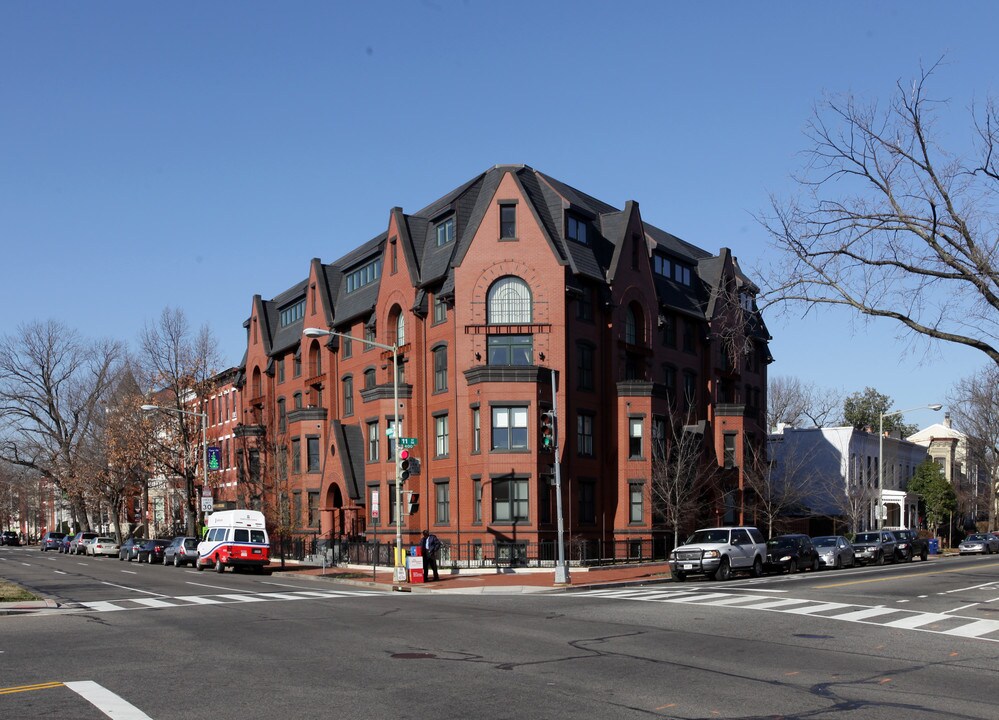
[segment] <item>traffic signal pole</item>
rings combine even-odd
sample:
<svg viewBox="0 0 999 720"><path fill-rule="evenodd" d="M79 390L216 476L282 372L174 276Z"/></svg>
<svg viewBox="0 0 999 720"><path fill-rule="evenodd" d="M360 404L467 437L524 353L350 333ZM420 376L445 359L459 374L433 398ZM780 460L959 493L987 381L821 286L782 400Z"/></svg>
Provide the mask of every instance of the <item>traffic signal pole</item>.
<svg viewBox="0 0 999 720"><path fill-rule="evenodd" d="M554 367L551 371L552 383L552 408L551 412L553 444L554 448L554 468L557 506L557 532L558 556L554 579L556 584L567 584L571 582L568 568L565 558L563 506L561 486L559 446L557 427L557 406L556 373Z"/></svg>

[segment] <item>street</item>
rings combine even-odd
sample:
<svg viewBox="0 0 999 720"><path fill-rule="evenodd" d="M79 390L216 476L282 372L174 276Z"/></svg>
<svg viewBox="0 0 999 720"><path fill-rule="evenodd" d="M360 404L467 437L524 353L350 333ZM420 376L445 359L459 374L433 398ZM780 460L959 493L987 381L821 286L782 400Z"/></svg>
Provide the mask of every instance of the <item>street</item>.
<svg viewBox="0 0 999 720"><path fill-rule="evenodd" d="M5 548L0 557L0 575L58 600L63 609L0 618L0 717L9 718L312 718L520 718L989 718L999 717L996 678L999 667L999 561L991 557L948 558L886 567L737 579L725 584L706 581L527 595L406 594L279 574L270 577L209 572L38 552L32 548Z"/></svg>

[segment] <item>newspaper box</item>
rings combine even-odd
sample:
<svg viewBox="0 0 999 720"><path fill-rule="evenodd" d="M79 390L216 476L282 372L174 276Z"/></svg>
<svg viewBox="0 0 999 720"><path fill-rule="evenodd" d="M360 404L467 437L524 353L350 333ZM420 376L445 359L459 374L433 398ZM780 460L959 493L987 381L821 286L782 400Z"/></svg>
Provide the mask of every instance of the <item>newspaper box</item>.
<svg viewBox="0 0 999 720"><path fill-rule="evenodd" d="M409 583L425 583L424 574L423 557L420 555L415 555L407 558L409 573Z"/></svg>

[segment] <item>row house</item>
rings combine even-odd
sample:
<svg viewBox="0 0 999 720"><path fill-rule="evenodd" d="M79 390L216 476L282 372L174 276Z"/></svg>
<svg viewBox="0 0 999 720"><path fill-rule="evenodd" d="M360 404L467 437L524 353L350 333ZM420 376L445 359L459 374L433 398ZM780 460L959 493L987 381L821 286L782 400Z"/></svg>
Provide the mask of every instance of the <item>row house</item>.
<svg viewBox="0 0 999 720"><path fill-rule="evenodd" d="M235 384L242 402L233 435L240 486L252 487L261 508L272 502L271 521L293 533L390 542L396 531L396 513L401 511L405 544L415 543L422 528L430 528L447 544L470 545L554 541L558 521L552 476L557 455L541 438L542 418L554 411L566 529L574 541L661 541L671 536L651 487L655 455L674 424L700 433L705 461L718 468L722 478L688 522L750 522L751 506L741 471L748 443L763 444L769 336L755 305L756 289L726 247L714 255L643 221L637 201L616 208L525 165L495 166L413 214L391 208L385 230L331 264L313 258L306 277L270 300L254 295L246 327L247 350ZM415 438L413 473L404 483L405 502L396 507L396 440ZM305 337L306 327L332 331L338 335Z"/></svg>

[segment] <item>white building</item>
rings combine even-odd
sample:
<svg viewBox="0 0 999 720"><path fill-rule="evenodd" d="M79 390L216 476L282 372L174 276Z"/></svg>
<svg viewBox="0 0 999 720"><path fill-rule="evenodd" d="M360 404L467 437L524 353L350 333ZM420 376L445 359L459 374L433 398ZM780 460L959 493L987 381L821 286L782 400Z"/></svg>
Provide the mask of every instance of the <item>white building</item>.
<svg viewBox="0 0 999 720"><path fill-rule="evenodd" d="M793 482L807 490L803 508L812 515L837 518L844 522L850 531L857 532L878 526L879 440L877 433L860 431L850 427L800 429L780 427L770 438L771 460L774 464L774 476L778 482ZM919 525L918 496L906 492L905 488L918 467L927 457L926 448L914 442L886 436L883 440L884 468L881 491L881 526L915 527Z"/></svg>
<svg viewBox="0 0 999 720"><path fill-rule="evenodd" d="M930 458L940 465L945 476L957 493L965 526L973 526L976 521L988 516L988 473L969 461L968 435L953 428L949 412L945 414L943 422L934 424L906 438L926 448Z"/></svg>

